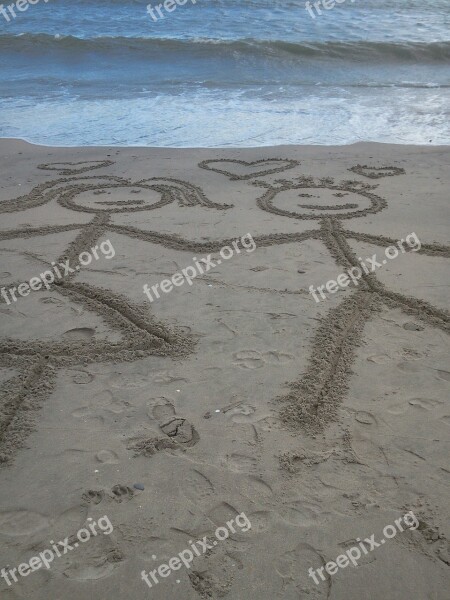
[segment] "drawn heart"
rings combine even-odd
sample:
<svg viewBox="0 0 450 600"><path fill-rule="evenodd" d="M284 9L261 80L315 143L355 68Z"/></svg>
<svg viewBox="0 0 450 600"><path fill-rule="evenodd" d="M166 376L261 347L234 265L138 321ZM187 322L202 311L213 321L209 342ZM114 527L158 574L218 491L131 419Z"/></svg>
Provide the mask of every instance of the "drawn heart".
<svg viewBox="0 0 450 600"><path fill-rule="evenodd" d="M74 175L93 170L98 169L112 165L115 161L107 160L102 161L85 161L73 163L69 162L59 162L42 164L38 165L38 169L53 171L59 171L58 175Z"/></svg>
<svg viewBox="0 0 450 600"><path fill-rule="evenodd" d="M300 164L300 162L292 159L282 159L274 158L272 159L266 159L250 162L236 159L208 160L203 161L197 165L201 168L222 174L228 176L230 180L247 180L253 178L280 172L291 169Z"/></svg>
<svg viewBox="0 0 450 600"><path fill-rule="evenodd" d="M368 178L374 179L405 174L405 170L403 168L395 167L373 167L366 165L359 165L359 164L349 169L348 170Z"/></svg>

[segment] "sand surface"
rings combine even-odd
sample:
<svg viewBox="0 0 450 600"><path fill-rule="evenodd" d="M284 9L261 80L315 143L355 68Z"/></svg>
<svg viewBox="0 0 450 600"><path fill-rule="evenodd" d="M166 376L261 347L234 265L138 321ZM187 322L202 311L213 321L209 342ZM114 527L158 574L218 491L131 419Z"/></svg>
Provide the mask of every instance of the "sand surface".
<svg viewBox="0 0 450 600"><path fill-rule="evenodd" d="M110 240L115 257L100 257L49 287L0 306L0 567L14 568L86 526L106 514L114 528L110 535L99 535L9 586L0 578L1 600L209 599L250 600L446 600L449 588L450 367L449 362L449 148L360 144L343 147L285 147L250 149L47 148L13 140L0 141L0 285L6 289L32 279L58 262L77 263L78 254ZM414 232L421 241L421 250L411 249L317 304L307 289L323 284L392 244ZM243 512L253 525L247 532L239 530L150 589L140 577L203 538ZM373 533L380 540L384 528L409 511L418 518L419 528L402 532L316 586L307 569L321 567ZM154 285L209 255L217 262L222 248L250 233L257 247L238 253L151 303L143 292L144 284Z"/></svg>

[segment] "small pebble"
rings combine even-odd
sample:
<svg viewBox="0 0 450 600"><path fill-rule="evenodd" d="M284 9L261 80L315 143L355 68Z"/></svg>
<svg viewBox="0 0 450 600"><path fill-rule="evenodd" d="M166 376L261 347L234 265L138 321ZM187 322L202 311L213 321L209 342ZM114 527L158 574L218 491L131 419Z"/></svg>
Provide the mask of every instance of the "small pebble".
<svg viewBox="0 0 450 600"><path fill-rule="evenodd" d="M305 274L307 272L305 271L300 269L299 268L297 272L301 274Z"/></svg>
<svg viewBox="0 0 450 600"><path fill-rule="evenodd" d="M142 490L142 492L145 488L143 484L139 483L135 483L134 485L133 483L133 487L138 490Z"/></svg>

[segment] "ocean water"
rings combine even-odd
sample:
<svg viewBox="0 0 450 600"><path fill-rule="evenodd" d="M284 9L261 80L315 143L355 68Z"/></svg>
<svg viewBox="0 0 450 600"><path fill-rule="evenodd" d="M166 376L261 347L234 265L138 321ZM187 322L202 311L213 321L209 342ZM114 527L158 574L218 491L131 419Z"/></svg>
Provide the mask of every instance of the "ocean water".
<svg viewBox="0 0 450 600"><path fill-rule="evenodd" d="M186 147L257 146L281 144L346 144L361 140L413 144L450 144L450 0L346 0L313 19L302 0L191 0L154 22L146 10L147 0L41 0L8 22L0 14L0 137L20 137L36 143L54 145L133 145Z"/></svg>

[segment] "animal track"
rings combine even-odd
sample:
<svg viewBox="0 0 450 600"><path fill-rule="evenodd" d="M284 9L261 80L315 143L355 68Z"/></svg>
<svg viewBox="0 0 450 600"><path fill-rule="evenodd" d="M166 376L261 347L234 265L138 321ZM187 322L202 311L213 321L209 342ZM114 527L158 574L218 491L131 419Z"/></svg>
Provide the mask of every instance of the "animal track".
<svg viewBox="0 0 450 600"><path fill-rule="evenodd" d="M82 500L90 504L94 504L95 505L99 504L103 500L105 496L105 492L102 490L96 491L98 490L89 490L82 496Z"/></svg>
<svg viewBox="0 0 450 600"><path fill-rule="evenodd" d="M115 501L119 503L129 500L134 496L134 490L124 485L118 484L112 487L110 493L107 493L103 490L89 490L82 495L82 499L85 503L90 504L96 505L101 503L104 499Z"/></svg>
<svg viewBox="0 0 450 600"><path fill-rule="evenodd" d="M134 490L124 485L116 484L111 490L112 495L113 499L120 503L121 502L126 500L130 500L134 495Z"/></svg>

